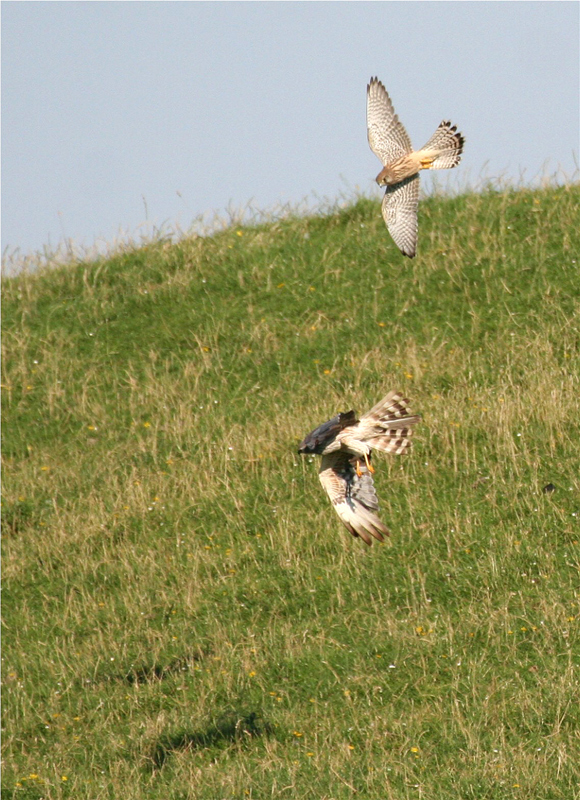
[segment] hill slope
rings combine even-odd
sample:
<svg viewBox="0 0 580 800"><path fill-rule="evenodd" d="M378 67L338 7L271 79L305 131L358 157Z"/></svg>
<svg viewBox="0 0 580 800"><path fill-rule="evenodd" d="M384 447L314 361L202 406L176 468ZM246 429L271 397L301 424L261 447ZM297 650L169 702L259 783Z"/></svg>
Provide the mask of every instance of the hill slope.
<svg viewBox="0 0 580 800"><path fill-rule="evenodd" d="M4 790L9 798L347 798L438 798L573 797L579 792L578 599L580 484L578 473L580 187L431 198L421 203L419 257L403 260L384 228L377 203L364 200L329 216L294 219L171 244L161 242L103 261L3 281L4 500ZM376 457L381 516L394 533L387 544L369 549L345 533L317 482L317 465L295 455L299 439L341 409L363 412L391 388L404 390L422 419L410 458Z"/></svg>

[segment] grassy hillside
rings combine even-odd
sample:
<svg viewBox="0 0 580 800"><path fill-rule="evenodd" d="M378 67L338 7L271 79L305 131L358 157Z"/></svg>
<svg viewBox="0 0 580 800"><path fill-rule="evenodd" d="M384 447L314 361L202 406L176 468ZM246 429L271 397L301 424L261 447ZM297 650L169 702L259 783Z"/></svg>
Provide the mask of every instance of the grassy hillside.
<svg viewBox="0 0 580 800"><path fill-rule="evenodd" d="M576 185L556 189L495 192L425 200L421 205L419 257L402 259L386 232L377 202L363 200L330 216L292 219L172 244L163 241L96 263L82 264L3 281L3 361L4 797L90 799L371 798L569 799L580 796L579 628L580 188ZM375 480L390 541L369 548L345 532L318 484L316 462L296 455L297 442L320 422L351 407L362 413L391 388L403 390L423 417L409 458L377 456Z"/></svg>

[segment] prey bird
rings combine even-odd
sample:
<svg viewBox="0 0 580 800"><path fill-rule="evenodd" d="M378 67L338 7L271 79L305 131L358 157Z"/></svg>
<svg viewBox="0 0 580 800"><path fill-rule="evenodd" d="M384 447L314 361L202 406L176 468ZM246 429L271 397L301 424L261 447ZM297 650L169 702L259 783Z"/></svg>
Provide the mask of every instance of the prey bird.
<svg viewBox="0 0 580 800"><path fill-rule="evenodd" d="M395 112L390 98L383 84L376 77L371 79L367 87L367 130L370 147L384 165L376 179L379 186L386 186L386 191L382 203L382 214L390 234L403 255L413 258L416 253L418 228L417 215L419 192L419 171L423 169L449 169L455 167L460 161L465 139L449 121L443 121L423 148L417 151L413 150L409 136Z"/></svg>
<svg viewBox="0 0 580 800"><path fill-rule="evenodd" d="M403 454L409 451L414 425L420 420L419 416L411 414L407 399L397 392L391 391L359 420L353 410L341 413L321 425L305 437L299 447L299 454L317 454L322 456L319 478L343 524L354 537L360 537L369 546L373 538L383 542L389 531L376 515L379 507L372 476L374 469L371 463L371 453L372 449L397 454Z"/></svg>

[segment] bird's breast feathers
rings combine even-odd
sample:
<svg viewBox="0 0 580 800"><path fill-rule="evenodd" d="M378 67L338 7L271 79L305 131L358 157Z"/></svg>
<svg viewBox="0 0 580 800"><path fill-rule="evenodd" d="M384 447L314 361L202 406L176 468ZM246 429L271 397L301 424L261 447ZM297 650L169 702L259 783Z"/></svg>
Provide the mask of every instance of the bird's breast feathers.
<svg viewBox="0 0 580 800"><path fill-rule="evenodd" d="M341 449L346 451L356 456L361 457L370 453L370 447L364 442L359 434L360 423L346 431L342 431L337 438Z"/></svg>

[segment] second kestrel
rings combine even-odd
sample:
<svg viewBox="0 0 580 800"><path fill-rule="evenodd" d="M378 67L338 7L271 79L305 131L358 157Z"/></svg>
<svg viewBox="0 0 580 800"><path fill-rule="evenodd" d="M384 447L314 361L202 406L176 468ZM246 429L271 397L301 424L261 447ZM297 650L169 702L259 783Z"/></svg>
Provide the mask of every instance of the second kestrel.
<svg viewBox="0 0 580 800"><path fill-rule="evenodd" d="M378 184L387 188L382 203L382 214L390 234L404 256L413 258L416 253L418 226L417 216L419 193L419 171L423 169L449 169L455 167L460 161L465 139L449 121L443 121L423 148L417 151L413 150L409 136L399 120L387 91L377 78L372 78L367 87L367 128L370 147L384 165L376 180Z"/></svg>

